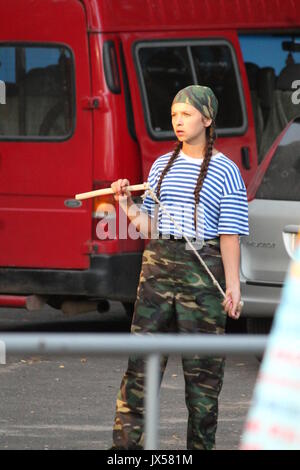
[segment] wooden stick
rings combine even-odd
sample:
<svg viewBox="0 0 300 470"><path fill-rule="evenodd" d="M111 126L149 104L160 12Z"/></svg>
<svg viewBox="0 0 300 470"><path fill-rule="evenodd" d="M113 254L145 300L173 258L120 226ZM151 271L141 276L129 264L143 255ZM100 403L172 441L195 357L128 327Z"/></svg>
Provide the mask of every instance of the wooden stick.
<svg viewBox="0 0 300 470"><path fill-rule="evenodd" d="M112 194L114 193L112 189L113 188L105 188L101 189L88 192L78 194L74 195L76 200L81 200L90 198L105 195ZM126 189L130 191L144 191L149 188L149 183L142 183L142 184L127 186Z"/></svg>

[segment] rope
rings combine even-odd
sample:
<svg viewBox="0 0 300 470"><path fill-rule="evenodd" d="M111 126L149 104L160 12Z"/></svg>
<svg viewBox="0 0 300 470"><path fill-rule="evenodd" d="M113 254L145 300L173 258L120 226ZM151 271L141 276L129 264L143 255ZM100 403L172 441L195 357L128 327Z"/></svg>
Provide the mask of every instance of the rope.
<svg viewBox="0 0 300 470"><path fill-rule="evenodd" d="M174 225L179 231L195 254L198 259L209 275L213 283L217 288L221 294L224 298L227 296L219 283L213 274L210 270L205 262L199 254L192 243L191 242L183 232L181 228L164 206L159 200L150 185L148 187L147 191L155 202L158 203L162 210L170 219L173 223ZM243 301L240 301L238 308L240 312L243 306Z"/></svg>

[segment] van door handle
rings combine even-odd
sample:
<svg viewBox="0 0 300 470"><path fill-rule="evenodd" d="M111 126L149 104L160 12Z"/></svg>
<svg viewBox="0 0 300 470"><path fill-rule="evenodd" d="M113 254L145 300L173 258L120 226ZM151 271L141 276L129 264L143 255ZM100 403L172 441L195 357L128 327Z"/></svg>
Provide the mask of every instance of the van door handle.
<svg viewBox="0 0 300 470"><path fill-rule="evenodd" d="M108 100L107 95L101 92L96 96L92 96L88 97L86 96L81 99L81 105L83 110L100 110L105 112L109 110Z"/></svg>
<svg viewBox="0 0 300 470"><path fill-rule="evenodd" d="M251 169L250 158L250 151L249 147L243 147L241 148L242 164L245 169L249 170Z"/></svg>

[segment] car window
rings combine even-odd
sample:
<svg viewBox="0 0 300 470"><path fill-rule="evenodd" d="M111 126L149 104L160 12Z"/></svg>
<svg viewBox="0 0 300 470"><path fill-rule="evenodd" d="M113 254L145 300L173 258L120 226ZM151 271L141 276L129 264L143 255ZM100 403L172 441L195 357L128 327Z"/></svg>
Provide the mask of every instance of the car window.
<svg viewBox="0 0 300 470"><path fill-rule="evenodd" d="M240 34L239 38L246 69L251 96L255 125L259 163L263 160L274 142L289 122L293 121L300 116L299 94L295 87L300 86L300 36L276 34Z"/></svg>
<svg viewBox="0 0 300 470"><path fill-rule="evenodd" d="M258 199L279 200L294 201L300 201L300 119L296 119L289 127L277 148L274 154L255 197Z"/></svg>
<svg viewBox="0 0 300 470"><path fill-rule="evenodd" d="M136 47L136 58L145 110L145 115L149 132L153 138L164 139L174 138L170 116L170 109L173 98L179 90L189 85L196 84L210 86L217 96L219 103L219 109L216 123L219 135L226 134L239 134L245 131L247 124L244 102L235 56L231 47L224 41L206 41L171 42L154 44L150 43L139 43Z"/></svg>
<svg viewBox="0 0 300 470"><path fill-rule="evenodd" d="M41 47L29 45L0 45L0 79L5 83L6 91L6 104L0 106L0 139L15 138L65 138L71 134L74 121L74 96L73 73L73 62L70 50L63 46L47 47Z"/></svg>

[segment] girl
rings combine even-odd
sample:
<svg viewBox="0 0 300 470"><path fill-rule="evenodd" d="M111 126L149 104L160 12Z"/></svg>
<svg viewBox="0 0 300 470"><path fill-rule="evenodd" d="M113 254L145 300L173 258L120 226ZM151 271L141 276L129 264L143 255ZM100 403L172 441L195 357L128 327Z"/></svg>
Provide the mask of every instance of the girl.
<svg viewBox="0 0 300 470"><path fill-rule="evenodd" d="M150 240L143 254L143 259L131 332L136 333L159 333L166 332L223 334L225 329L226 313L233 319L239 319L240 286L239 275L239 235L248 235L248 207L246 189L238 167L227 157L214 148L215 134L215 121L218 105L217 99L209 87L192 85L180 90L174 98L171 109L172 123L178 142L174 151L156 159L150 171L148 181L159 199L181 227L184 234L191 239L204 240L199 253L226 292L225 301L193 252L187 248L176 227L147 194L139 212L134 212L135 206L127 189L130 181L121 179L111 184L115 199L119 202L133 224L149 239L158 227L158 236ZM187 449L214 449L218 410L218 397L223 383L224 357L200 357L182 357L185 385L185 393L188 412ZM137 449L143 447L144 359L131 355L118 395L113 436L113 449ZM164 356L161 363L161 380L168 360Z"/></svg>

